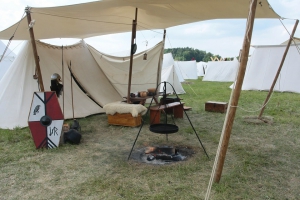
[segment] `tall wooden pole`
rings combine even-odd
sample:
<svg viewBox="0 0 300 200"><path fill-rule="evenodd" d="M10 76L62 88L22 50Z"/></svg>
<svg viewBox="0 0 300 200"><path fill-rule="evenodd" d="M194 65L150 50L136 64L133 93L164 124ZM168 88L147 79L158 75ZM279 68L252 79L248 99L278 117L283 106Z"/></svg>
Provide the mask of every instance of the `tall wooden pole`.
<svg viewBox="0 0 300 200"><path fill-rule="evenodd" d="M42 76L40 67L39 62L35 40L33 29L33 27L31 26L29 26L29 30L31 40L33 51L36 67L37 74L38 76L38 80L40 88L41 91L44 92L44 88ZM25 10L27 17L28 25L30 25L31 21L32 21L31 19L30 8L28 7L27 6Z"/></svg>
<svg viewBox="0 0 300 200"><path fill-rule="evenodd" d="M164 49L165 45L166 30L164 28L163 43L162 48L158 64L157 77L156 89L157 87L160 82L160 74L163 62Z"/></svg>
<svg viewBox="0 0 300 200"><path fill-rule="evenodd" d="M64 77L65 79L64 74L64 68L63 53L63 44L62 47L62 85L64 85ZM65 102L64 104L65 98L64 92L65 93L63 90L63 116L65 113L64 108Z"/></svg>
<svg viewBox="0 0 300 200"><path fill-rule="evenodd" d="M127 99L127 103L130 103L130 96L131 86L132 72L133 56L133 51L134 43L136 36L136 31L137 19L137 15L138 9L136 8L135 16L135 20L133 20L132 29L131 46L130 54L130 58L129 75L128 84Z"/></svg>
<svg viewBox="0 0 300 200"><path fill-rule="evenodd" d="M250 5L249 14L249 18L248 16L246 31L244 39L240 65L238 74L235 86L233 89L232 97L229 103L229 107L226 116L224 127L222 132L223 136L223 139L221 145L219 156L217 161L216 172L215 170L214 180L215 182L219 182L221 177L222 172L229 141L232 128L239 99L242 85L246 69L246 68L250 46L255 15L257 3L257 0L252 0Z"/></svg>
<svg viewBox="0 0 300 200"><path fill-rule="evenodd" d="M281 71L283 65L287 54L292 40L296 31L298 23L299 23L299 20L296 20L292 33L291 32L290 38L287 45L284 53L279 67L276 74L270 89L268 94L265 100L263 105L264 105L261 110L259 116L259 118L261 118L266 106L266 104L269 100L270 97L272 93L276 83Z"/></svg>
<svg viewBox="0 0 300 200"><path fill-rule="evenodd" d="M72 102L71 100L72 104L72 111L73 121L74 119L74 109L73 94L73 84L72 86L73 79L71 66L71 62L70 60L70 65L69 69L71 78L71 98Z"/></svg>

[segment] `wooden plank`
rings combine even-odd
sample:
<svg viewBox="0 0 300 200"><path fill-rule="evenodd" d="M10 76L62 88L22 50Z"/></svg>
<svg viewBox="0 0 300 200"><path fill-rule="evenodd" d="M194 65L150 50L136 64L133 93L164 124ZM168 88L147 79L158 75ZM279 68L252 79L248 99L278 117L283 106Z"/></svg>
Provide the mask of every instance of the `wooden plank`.
<svg viewBox="0 0 300 200"><path fill-rule="evenodd" d="M171 103L166 104L164 105L156 106L152 106L151 105L150 110L164 110L164 109L173 107L178 106L182 104L183 106L183 103L177 102L173 102Z"/></svg>

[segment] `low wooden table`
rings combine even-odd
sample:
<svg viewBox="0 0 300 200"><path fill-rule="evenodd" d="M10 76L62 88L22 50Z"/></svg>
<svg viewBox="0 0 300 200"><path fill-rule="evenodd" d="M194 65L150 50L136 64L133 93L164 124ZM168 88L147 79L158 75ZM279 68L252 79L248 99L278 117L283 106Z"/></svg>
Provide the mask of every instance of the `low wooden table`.
<svg viewBox="0 0 300 200"><path fill-rule="evenodd" d="M147 96L145 97L130 97L130 102L134 103L135 102L140 102L141 105L144 105L147 99L151 99L153 98L156 104L159 104L157 97L158 96ZM127 100L127 97L123 97L126 98Z"/></svg>
<svg viewBox="0 0 300 200"><path fill-rule="evenodd" d="M184 104L183 102L173 102L164 105L152 106L150 108L150 124L156 124L160 123L160 117L161 111L167 109L172 108L173 110L174 119L175 118L183 118L183 114Z"/></svg>

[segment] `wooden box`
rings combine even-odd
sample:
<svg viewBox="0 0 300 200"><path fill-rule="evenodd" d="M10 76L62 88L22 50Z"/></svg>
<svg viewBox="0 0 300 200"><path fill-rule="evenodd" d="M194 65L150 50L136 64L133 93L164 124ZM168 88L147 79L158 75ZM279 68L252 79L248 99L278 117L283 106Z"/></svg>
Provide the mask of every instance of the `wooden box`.
<svg viewBox="0 0 300 200"><path fill-rule="evenodd" d="M227 109L228 105L228 103L226 102L221 102L211 101L207 101L205 104L205 111L216 112L225 113Z"/></svg>
<svg viewBox="0 0 300 200"><path fill-rule="evenodd" d="M133 127L140 126L142 121L141 115L140 114L136 117L132 117L132 114L130 113L122 114L116 113L113 115L109 115L108 113L108 123L112 125L116 125L127 126Z"/></svg>

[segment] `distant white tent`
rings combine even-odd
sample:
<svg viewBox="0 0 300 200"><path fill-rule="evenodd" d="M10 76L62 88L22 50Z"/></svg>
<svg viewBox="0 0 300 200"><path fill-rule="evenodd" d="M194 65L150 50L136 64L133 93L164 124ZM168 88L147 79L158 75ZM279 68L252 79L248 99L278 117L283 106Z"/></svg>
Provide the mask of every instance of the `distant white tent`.
<svg viewBox="0 0 300 200"><path fill-rule="evenodd" d="M278 69L282 59L282 57L286 48L286 45L270 45L268 46L252 46L256 48L255 49L248 63L243 84L242 86L242 90L264 90L268 91L270 89ZM291 45L288 52L280 74L274 87L274 91L287 92L291 92L300 93L300 77L299 79L300 71L300 56L298 51L295 45Z"/></svg>
<svg viewBox="0 0 300 200"><path fill-rule="evenodd" d="M165 81L169 83L171 83L166 85L166 91L167 93L171 93L175 92L173 90L174 87L176 93L179 94L184 94L185 92L181 84L184 80L182 76L178 76L179 69L176 70L173 57L171 53L166 53L168 54L164 54L163 58L163 62L161 74L161 82ZM163 90L163 84L161 84L160 89L161 93ZM182 79L182 81L181 82L179 77L181 77ZM171 84L173 87L173 88L169 85Z"/></svg>
<svg viewBox="0 0 300 200"><path fill-rule="evenodd" d="M197 72L197 65L195 60L191 61L175 61L175 66L178 67L179 70L184 80L187 79L198 79Z"/></svg>
<svg viewBox="0 0 300 200"><path fill-rule="evenodd" d="M111 102L123 100L122 96L126 96L128 80L129 66L129 57L115 57L106 55L96 51L91 47L82 41L74 45L64 47L62 56L62 50L60 46L51 45L36 41L39 56L44 85L46 91L50 91L50 78L53 73L58 73L62 75L62 59L64 64L64 76L62 76L64 87L64 115L65 119L72 118L72 109L71 76L68 67L69 65L78 82L85 91L84 91L73 81L74 112L75 118L88 116L92 114L105 112L101 106ZM23 127L28 126L27 121L32 98L34 92L39 91L37 80L33 79L35 72L35 65L31 43L27 41L6 74L0 81L0 108L1 112L0 119L0 128L6 128ZM143 59L143 52L134 56L132 80L132 90L140 91L155 87L156 85L158 62L162 49L162 43L160 43L148 51L148 59L146 63ZM62 95L59 99L61 107L63 110Z"/></svg>
<svg viewBox="0 0 300 200"><path fill-rule="evenodd" d="M161 75L161 79L162 83L164 81L168 82L166 85L166 92L169 93L173 94L175 89L176 94L184 94L185 92L178 78L174 65L170 65L169 67L164 67L162 70ZM165 84L161 83L160 90L162 92L164 88L163 89L164 85ZM173 85L173 89L172 87ZM169 83L171 84L168 84Z"/></svg>
<svg viewBox="0 0 300 200"><path fill-rule="evenodd" d="M239 65L239 64L238 60L234 59L233 61L209 61L207 67L207 68L203 81L207 81L226 82L233 82L235 81Z"/></svg>
<svg viewBox="0 0 300 200"><path fill-rule="evenodd" d="M163 59L163 63L162 68L169 67L170 65L174 65L175 70L178 77L179 82L183 82L185 81L181 72L178 66L179 65L175 65L175 62L171 53L166 53L168 54L164 54Z"/></svg>
<svg viewBox="0 0 300 200"><path fill-rule="evenodd" d="M167 53L163 55L163 61L162 68L169 67L170 65L174 65L174 60L172 54L173 53Z"/></svg>
<svg viewBox="0 0 300 200"><path fill-rule="evenodd" d="M200 76L204 76L205 74L206 69L207 67L207 63L202 61L201 61L197 63L197 76L199 77Z"/></svg>
<svg viewBox="0 0 300 200"><path fill-rule="evenodd" d="M0 63L0 81L8 69L10 67L16 56L15 53L14 53L9 49L8 48L1 62ZM6 48L6 46L1 40L0 42L0 58L1 58Z"/></svg>
<svg viewBox="0 0 300 200"><path fill-rule="evenodd" d="M300 38L294 37L293 38L293 39L291 43L291 45L294 45L295 43L299 45L300 43ZM284 42L280 44L282 45L287 45L289 41L289 39Z"/></svg>

